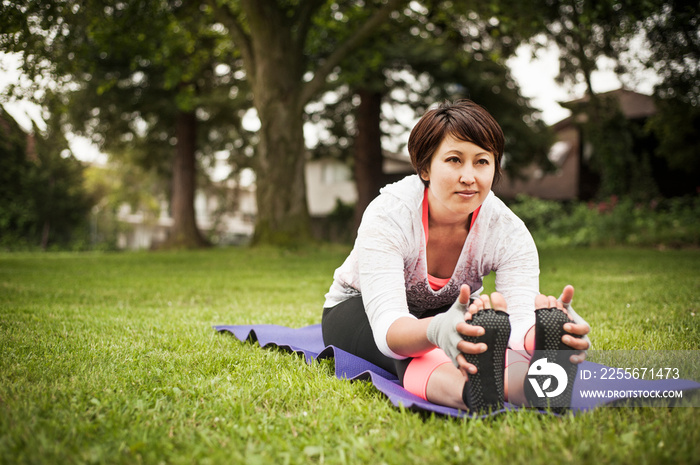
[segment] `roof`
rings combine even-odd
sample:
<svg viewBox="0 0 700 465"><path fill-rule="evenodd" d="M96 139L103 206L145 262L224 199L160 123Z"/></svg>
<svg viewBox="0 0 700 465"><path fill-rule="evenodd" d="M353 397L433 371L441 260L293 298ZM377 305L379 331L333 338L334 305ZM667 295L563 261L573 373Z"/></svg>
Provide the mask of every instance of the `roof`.
<svg viewBox="0 0 700 465"><path fill-rule="evenodd" d="M622 113L629 119L636 119L649 117L656 113L656 107L652 96L622 88L615 90L598 94L599 97L613 97L619 102ZM590 100L590 96L587 95L582 98L566 102L560 103L560 105L573 111L581 104ZM556 124L558 125L569 119L569 117Z"/></svg>

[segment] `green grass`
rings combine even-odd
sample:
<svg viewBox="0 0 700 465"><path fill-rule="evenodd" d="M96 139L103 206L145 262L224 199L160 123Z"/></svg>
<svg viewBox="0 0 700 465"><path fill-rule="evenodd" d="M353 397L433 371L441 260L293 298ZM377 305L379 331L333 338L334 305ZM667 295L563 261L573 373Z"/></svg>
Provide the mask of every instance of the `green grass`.
<svg viewBox="0 0 700 465"><path fill-rule="evenodd" d="M0 254L0 463L466 463L698 463L700 419L695 408L603 408L573 417L554 418L522 410L482 421L425 416L395 408L368 383L336 380L330 361L308 365L300 357L246 343L212 330L214 324L273 323L296 327L319 322L323 299L333 272L348 251L344 248L331 246L294 252L271 249L232 249L182 253L81 254ZM555 295L567 282L576 285L575 309L593 325L592 340L597 349L700 349L700 271L700 251L607 249L591 250L552 249L541 251L542 290Z"/></svg>

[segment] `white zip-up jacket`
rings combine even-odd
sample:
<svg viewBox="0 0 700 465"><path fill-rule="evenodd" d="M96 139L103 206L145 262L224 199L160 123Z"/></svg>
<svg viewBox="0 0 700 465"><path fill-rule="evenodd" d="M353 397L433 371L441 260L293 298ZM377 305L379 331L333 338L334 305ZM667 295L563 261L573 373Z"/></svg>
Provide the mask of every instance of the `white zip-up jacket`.
<svg viewBox="0 0 700 465"><path fill-rule="evenodd" d="M420 318L426 311L451 304L458 299L460 284L469 284L473 298L483 291L482 279L492 271L496 273L496 289L506 300L512 329L509 345L512 349L522 350L525 333L535 324L535 298L539 291L539 261L536 246L524 223L499 199L490 191L469 233L450 281L436 292L428 284L425 235L422 222L422 205L425 187L418 175L411 175L382 189L365 211L353 249L345 261L334 273L334 280L326 297L324 308L329 308L352 297L361 295L377 346L383 354L396 359L407 358L394 353L388 346L386 338L390 326L398 319L404 317Z"/></svg>

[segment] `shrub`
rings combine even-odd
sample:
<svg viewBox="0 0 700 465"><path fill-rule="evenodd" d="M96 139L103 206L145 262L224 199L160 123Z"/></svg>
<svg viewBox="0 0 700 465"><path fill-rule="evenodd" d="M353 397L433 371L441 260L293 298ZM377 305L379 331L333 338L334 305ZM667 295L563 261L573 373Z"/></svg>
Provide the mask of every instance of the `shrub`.
<svg viewBox="0 0 700 465"><path fill-rule="evenodd" d="M579 202L564 203L555 201L538 199L521 195L509 207L525 222L538 245L543 246L588 246L623 245L673 247L690 247L700 245L700 196L654 200L647 203L637 203L627 198L620 199L614 196L604 201L583 203Z"/></svg>

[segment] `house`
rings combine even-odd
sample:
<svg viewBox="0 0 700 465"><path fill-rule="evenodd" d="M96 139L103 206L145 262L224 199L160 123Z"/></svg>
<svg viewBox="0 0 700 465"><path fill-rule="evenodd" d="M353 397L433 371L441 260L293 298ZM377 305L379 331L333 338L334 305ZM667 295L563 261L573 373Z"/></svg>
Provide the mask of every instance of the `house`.
<svg viewBox="0 0 700 465"><path fill-rule="evenodd" d="M195 197L195 214L198 227L203 234L218 245L237 245L249 242L254 232L256 212L255 185L248 183L240 183L233 179L226 179L197 190ZM173 220L169 213L169 203L161 198L158 215L154 215L142 210L133 211L128 204L121 205L117 213L117 219L122 225L117 234L117 248L131 250L156 248L167 239Z"/></svg>
<svg viewBox="0 0 700 465"><path fill-rule="evenodd" d="M251 239L254 232L257 209L255 194L255 183L251 177L241 182L229 178L197 190L195 198L195 212L198 229L218 245L247 244ZM357 192L350 167L341 161L330 159L320 159L308 161L305 168L308 209L312 220L312 229L316 236L327 239L340 238L345 230L350 231L347 225L330 224L327 220L337 210L339 203L350 209L357 199ZM169 203L162 199L157 216L140 210L134 211L126 204L119 209L117 219L122 225L117 236L117 246L122 249L148 249L155 248L166 240L173 221L169 214ZM383 169L388 183L414 172L408 157L399 154L385 153ZM340 231L332 232L333 227Z"/></svg>
<svg viewBox="0 0 700 465"><path fill-rule="evenodd" d="M355 232L353 219L354 213L354 205L357 201L358 195L356 186L351 169L346 163L333 159L308 160L305 168L307 201L311 222L312 235L318 239L337 242L347 242L352 240ZM384 152L382 171L385 184L396 181L414 172L408 156L388 152Z"/></svg>
<svg viewBox="0 0 700 465"><path fill-rule="evenodd" d="M147 212L140 209L133 211L130 205L125 203L120 206L117 211L117 220L121 225L117 233L116 244L119 249L125 249L134 250L155 248L159 244L164 242L167 238L169 230L173 223L172 219L168 213L168 204L164 201L160 201L160 214L155 218Z"/></svg>
<svg viewBox="0 0 700 465"><path fill-rule="evenodd" d="M556 141L551 148L548 157L555 168L553 172L545 172L537 166L531 166L522 172L524 179L513 179L505 175L493 190L500 197L508 199L520 194L546 199L557 200L590 199L597 193L598 177L589 166L592 152L591 146L583 136L582 125L586 120L586 115L576 111L588 97L561 104L573 111L572 115L553 125L553 129L556 135ZM653 97L624 89L619 89L598 95L602 97L611 97L617 101L624 116L629 120L643 125L644 121L656 112Z"/></svg>
<svg viewBox="0 0 700 465"><path fill-rule="evenodd" d="M320 159L307 161L305 169L307 199L310 216L316 218L326 216L335 210L339 201L346 205L353 205L357 199L357 192L351 168L345 163L335 159ZM414 171L408 156L388 152L384 152L383 171L387 183L396 181L409 174L413 175Z"/></svg>
<svg viewBox="0 0 700 465"><path fill-rule="evenodd" d="M255 183L242 182L232 179L227 180L216 183L205 189L198 189L195 198L195 211L197 224L201 231L208 234L218 245L239 245L248 243L253 236L257 212Z"/></svg>

